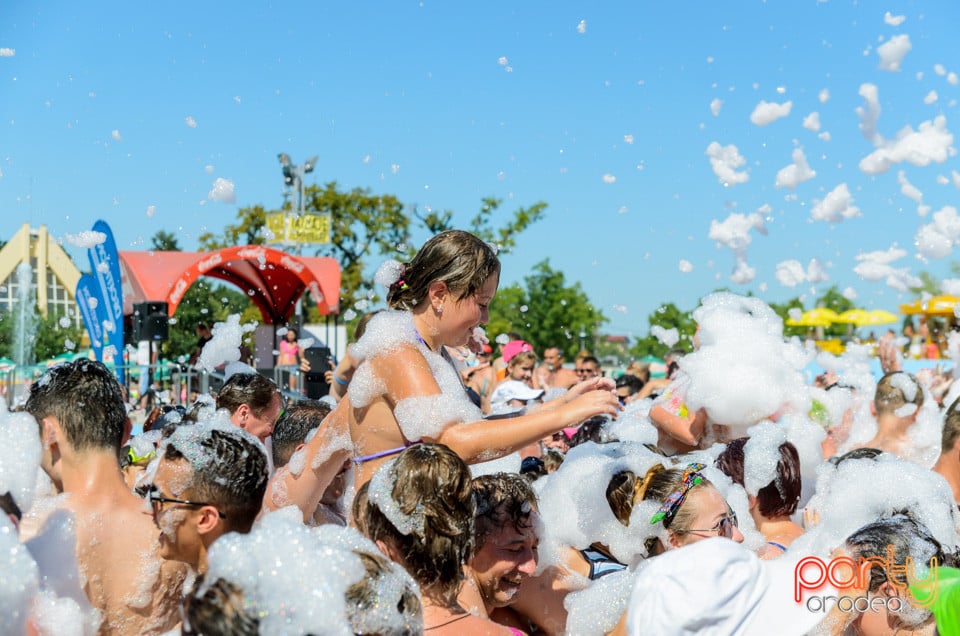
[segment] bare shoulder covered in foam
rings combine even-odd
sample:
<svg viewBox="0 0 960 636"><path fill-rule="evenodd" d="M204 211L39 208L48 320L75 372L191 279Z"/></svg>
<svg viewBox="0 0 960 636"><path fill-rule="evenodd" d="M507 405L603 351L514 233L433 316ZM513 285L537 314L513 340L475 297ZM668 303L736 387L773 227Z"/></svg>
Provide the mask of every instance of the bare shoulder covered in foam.
<svg viewBox="0 0 960 636"><path fill-rule="evenodd" d="M394 410L394 415L405 438L412 441L427 438L436 439L450 423L475 421L482 418L482 413L469 399L454 367L441 355L430 350L421 340L414 327L412 317L408 312L388 311L376 315L369 323L363 337L351 348L351 354L360 363L350 385L348 393L352 406L365 407L378 397L389 392L391 378L378 376L374 366L366 363L375 357L397 353L401 348L413 345L427 363L440 390L440 394L418 395L399 400Z"/></svg>
<svg viewBox="0 0 960 636"><path fill-rule="evenodd" d="M355 358L358 364L367 359L387 353L406 343L416 344L421 342L414 325L412 316L409 312L393 310L377 313L368 323L363 336L350 348L351 356Z"/></svg>

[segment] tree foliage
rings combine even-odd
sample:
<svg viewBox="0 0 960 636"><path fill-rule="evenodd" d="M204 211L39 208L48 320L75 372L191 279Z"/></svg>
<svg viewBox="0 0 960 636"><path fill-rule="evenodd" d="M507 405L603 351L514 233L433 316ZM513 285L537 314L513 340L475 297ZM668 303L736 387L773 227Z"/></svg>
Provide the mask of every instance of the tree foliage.
<svg viewBox="0 0 960 636"><path fill-rule="evenodd" d="M179 245L176 235L170 232L162 230L158 230L151 240L152 249L158 251L182 251Z"/></svg>
<svg viewBox="0 0 960 636"><path fill-rule="evenodd" d="M691 311L683 311L674 304L667 302L649 315L648 320L649 327L659 326L666 330L676 328L679 336L678 342L671 347L666 345L651 333L637 341L629 351L637 359L650 355L662 358L670 348L681 348L689 352L693 347L693 337L696 331L696 324L693 319Z"/></svg>
<svg viewBox="0 0 960 636"><path fill-rule="evenodd" d="M492 197L482 198L481 209L470 221L466 229L483 240L496 245L502 252L510 252L516 245L517 236L534 223L543 218L547 205L544 201L538 202L528 207L521 207L516 210L511 218L498 227L494 227L494 217L503 200ZM432 211L426 214L414 213L416 217L432 235L457 227L453 223L453 211L446 210L441 212Z"/></svg>
<svg viewBox="0 0 960 636"><path fill-rule="evenodd" d="M502 333L517 332L539 352L549 346L559 346L569 360L580 350L581 340L588 349L599 335L599 328L608 320L591 303L579 283L568 285L562 272L552 269L547 259L535 265L530 275L524 278L523 285L516 284L500 290L490 309L490 320L486 331L492 339Z"/></svg>
<svg viewBox="0 0 960 636"><path fill-rule="evenodd" d="M66 319L61 325L61 320L64 316L51 311L45 318L41 316L38 308L35 304L31 309L30 322L36 326L32 342L29 343L32 348L32 355L28 361L41 362L62 354L75 352L81 348L81 342L85 332L83 326L77 327L73 319ZM0 357L15 359L14 349L16 340L17 320L15 312L5 312L0 315Z"/></svg>

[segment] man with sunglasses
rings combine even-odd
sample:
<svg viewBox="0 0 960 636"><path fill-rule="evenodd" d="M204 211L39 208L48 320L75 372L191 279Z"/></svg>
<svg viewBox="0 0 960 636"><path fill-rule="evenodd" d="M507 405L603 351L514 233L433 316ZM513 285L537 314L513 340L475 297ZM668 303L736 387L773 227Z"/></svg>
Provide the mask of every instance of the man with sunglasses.
<svg viewBox="0 0 960 636"><path fill-rule="evenodd" d="M204 573L207 565L206 556L212 543L228 532L248 533L260 510L268 479L266 455L262 446L249 433L213 422L178 427L160 443L161 454L147 497L151 515L160 532L160 555L165 559L187 563L195 572Z"/></svg>

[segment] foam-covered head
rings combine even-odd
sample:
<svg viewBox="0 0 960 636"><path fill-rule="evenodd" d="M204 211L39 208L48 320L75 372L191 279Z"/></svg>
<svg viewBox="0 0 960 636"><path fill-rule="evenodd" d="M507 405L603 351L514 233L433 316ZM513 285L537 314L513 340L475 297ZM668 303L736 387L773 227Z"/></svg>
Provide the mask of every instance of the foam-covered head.
<svg viewBox="0 0 960 636"><path fill-rule="evenodd" d="M363 580L368 571L360 557L337 542L328 542L300 522L298 514L288 515L280 511L265 516L249 534L230 533L217 540L210 549L206 575L198 583L186 604L186 618L192 628L201 633L311 634L350 635L355 633L347 608L347 595L353 585ZM205 623L230 618L233 625L216 624L211 631L204 631Z"/></svg>
<svg viewBox="0 0 960 636"><path fill-rule="evenodd" d="M458 592L462 574L462 566L472 556L474 548L474 508L470 472L462 460L447 447L439 444L419 443L407 448L393 460L382 465L368 487L366 511L363 518L366 534L375 541L382 541L394 552L421 587L452 602Z"/></svg>
<svg viewBox="0 0 960 636"><path fill-rule="evenodd" d="M265 449L257 439L241 429L213 421L178 427L161 444L164 461L187 461L192 469L191 477L181 497L204 502L214 506L222 513L227 528L240 532L248 531L260 510L268 479L267 459Z"/></svg>

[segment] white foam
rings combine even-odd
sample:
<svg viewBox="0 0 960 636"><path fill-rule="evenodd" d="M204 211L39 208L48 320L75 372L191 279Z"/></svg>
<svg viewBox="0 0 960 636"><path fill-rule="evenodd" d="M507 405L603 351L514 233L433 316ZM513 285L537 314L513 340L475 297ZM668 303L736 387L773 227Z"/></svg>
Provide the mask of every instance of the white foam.
<svg viewBox="0 0 960 636"><path fill-rule="evenodd" d="M564 601L564 606L568 613L565 633L586 636L602 636L612 631L627 608L635 579L637 574L630 569L609 574L592 582L590 586L582 590L568 594Z"/></svg>
<svg viewBox="0 0 960 636"><path fill-rule="evenodd" d="M216 322L212 329L212 339L205 344L197 361L197 366L208 371L212 371L222 364L239 361L243 334L256 330L256 323L251 323L240 325L240 314L232 314L223 322Z"/></svg>
<svg viewBox="0 0 960 636"><path fill-rule="evenodd" d="M760 490L776 480L777 474L777 468L780 458L779 446L787 441L786 428L767 420L749 429L749 438L743 448L744 456L744 486L747 493L756 496Z"/></svg>
<svg viewBox="0 0 960 636"><path fill-rule="evenodd" d="M888 453L883 453L875 459L847 459L836 467L829 463L822 464L818 471L816 493L806 506L819 517L819 523L799 539L799 548L809 554L827 553L833 548L842 544L845 538L864 525L905 510L917 521L925 525L946 550L955 550L960 543L957 530L960 526L960 520L950 487L943 477L911 462L902 460Z"/></svg>
<svg viewBox="0 0 960 636"><path fill-rule="evenodd" d="M913 378L907 373L900 372L890 376L890 382L891 386L898 389L903 393L904 399L908 402L913 402L916 398L919 387Z"/></svg>
<svg viewBox="0 0 960 636"><path fill-rule="evenodd" d="M764 303L758 299L721 292L706 296L693 315L698 324L700 348L680 360L680 367L691 379L686 395L686 402L691 411L705 409L710 421L740 430L732 433L733 438L743 434L743 429L785 410L804 413L809 411L811 402L802 371L813 355L796 339L784 342L782 320Z"/></svg>
<svg viewBox="0 0 960 636"><path fill-rule="evenodd" d="M299 517L291 521L289 515L273 513L264 516L249 534L229 533L213 543L208 556L208 571L200 594L205 592L207 586L222 578L240 587L248 604L245 608L258 616L260 634L323 634L351 636L353 632L347 618L344 595L350 585L364 577L365 571L358 557L352 553L322 542L316 534L302 524Z"/></svg>
<svg viewBox="0 0 960 636"><path fill-rule="evenodd" d="M26 511L32 506L36 485L36 472L39 467L42 453L38 424L32 416L25 412L9 413L5 400L0 399L0 494L9 492L21 510Z"/></svg>
<svg viewBox="0 0 960 636"><path fill-rule="evenodd" d="M611 479L617 473L628 470L642 478L651 465L661 462L664 458L651 452L640 444L624 442L597 445L591 442L571 449L559 469L533 482L539 497L540 512L544 525L544 534L541 538L539 569L562 563L565 547L584 549L596 541L607 545L614 557L626 564L634 564L645 556L644 539L656 535L657 527L648 523L653 510L643 519L638 520L636 516L644 506L636 505L629 527L623 526L614 515L604 495Z"/></svg>
<svg viewBox="0 0 960 636"><path fill-rule="evenodd" d="M5 516L0 521L0 570L3 574L0 578L0 614L3 618L5 632L13 634L26 634L26 625L32 602L39 588L39 575L37 566L25 547L19 541L16 530Z"/></svg>

